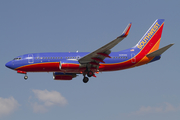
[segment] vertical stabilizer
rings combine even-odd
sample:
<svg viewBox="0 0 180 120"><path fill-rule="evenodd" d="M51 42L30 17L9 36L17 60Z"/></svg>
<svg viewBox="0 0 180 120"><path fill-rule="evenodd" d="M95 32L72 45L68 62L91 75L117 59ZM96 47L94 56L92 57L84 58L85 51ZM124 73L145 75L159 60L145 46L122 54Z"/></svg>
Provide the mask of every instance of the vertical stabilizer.
<svg viewBox="0 0 180 120"><path fill-rule="evenodd" d="M161 41L161 36L164 24L164 19L157 19L148 30L140 40L136 46L135 46L139 51L139 52L143 50L143 52L147 52L150 53L159 49L160 39Z"/></svg>

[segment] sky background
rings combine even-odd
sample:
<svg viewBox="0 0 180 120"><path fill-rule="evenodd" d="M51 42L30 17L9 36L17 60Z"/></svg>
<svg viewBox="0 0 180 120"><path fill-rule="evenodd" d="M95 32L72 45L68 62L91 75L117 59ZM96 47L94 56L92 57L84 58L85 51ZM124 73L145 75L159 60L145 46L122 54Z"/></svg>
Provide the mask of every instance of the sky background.
<svg viewBox="0 0 180 120"><path fill-rule="evenodd" d="M0 54L1 58L0 67L0 120L47 120L51 119L72 120L157 120L180 120L180 87L179 71L180 63L179 46L180 42L179 38L180 24L180 1L176 0L167 1L157 0L67 0L11 0L0 0ZM6 63L17 56L29 53L50 52L74 52L78 50L80 52L90 52L95 50L114 39L121 34L129 22L133 23L130 31L129 36L112 49L112 51L119 51L134 46L157 18L163 18L165 21L160 47L163 47L171 43L176 44L163 54L161 60L142 66L126 70L111 72L99 73L96 78L91 78L87 85L82 82L83 76L80 75L71 81L56 81L52 79L53 73L28 73L28 80L24 81L24 75L15 73L17 72L4 67Z"/></svg>

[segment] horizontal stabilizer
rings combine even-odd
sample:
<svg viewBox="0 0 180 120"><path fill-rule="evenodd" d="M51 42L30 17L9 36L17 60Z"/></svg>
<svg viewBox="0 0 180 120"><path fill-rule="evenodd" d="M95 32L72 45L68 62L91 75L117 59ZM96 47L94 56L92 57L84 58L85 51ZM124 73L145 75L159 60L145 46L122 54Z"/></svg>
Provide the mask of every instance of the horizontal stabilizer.
<svg viewBox="0 0 180 120"><path fill-rule="evenodd" d="M159 56L173 45L175 44L170 44L166 46L153 52L146 55L148 57L152 57Z"/></svg>

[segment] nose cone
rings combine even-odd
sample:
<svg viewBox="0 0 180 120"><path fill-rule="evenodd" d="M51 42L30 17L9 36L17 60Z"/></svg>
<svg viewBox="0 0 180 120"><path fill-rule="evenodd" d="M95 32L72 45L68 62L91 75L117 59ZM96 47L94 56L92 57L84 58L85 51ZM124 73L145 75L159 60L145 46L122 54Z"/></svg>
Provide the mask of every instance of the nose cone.
<svg viewBox="0 0 180 120"><path fill-rule="evenodd" d="M7 63L6 62L5 66L11 69L13 69L13 65L11 61Z"/></svg>

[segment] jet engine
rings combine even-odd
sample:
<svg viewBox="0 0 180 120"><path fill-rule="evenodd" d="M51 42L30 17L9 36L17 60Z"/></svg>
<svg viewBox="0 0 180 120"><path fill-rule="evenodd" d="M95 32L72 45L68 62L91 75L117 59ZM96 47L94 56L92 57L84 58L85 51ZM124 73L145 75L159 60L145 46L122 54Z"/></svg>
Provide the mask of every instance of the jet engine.
<svg viewBox="0 0 180 120"><path fill-rule="evenodd" d="M74 79L77 75L74 73L64 73L54 72L53 75L53 79L56 80L72 80L73 77Z"/></svg>
<svg viewBox="0 0 180 120"><path fill-rule="evenodd" d="M78 61L67 60L65 61L60 61L59 64L59 69L62 70L75 69L79 69L80 65Z"/></svg>

